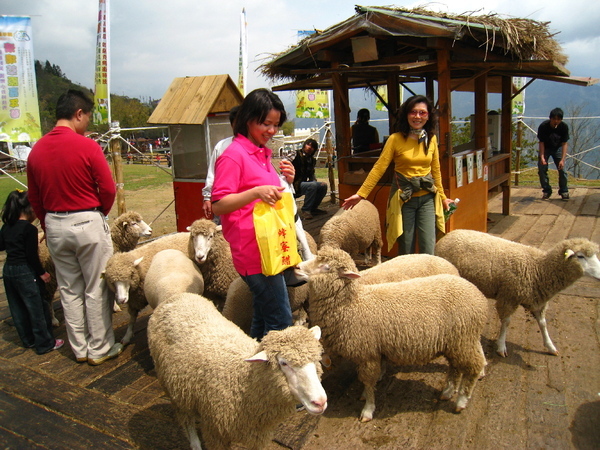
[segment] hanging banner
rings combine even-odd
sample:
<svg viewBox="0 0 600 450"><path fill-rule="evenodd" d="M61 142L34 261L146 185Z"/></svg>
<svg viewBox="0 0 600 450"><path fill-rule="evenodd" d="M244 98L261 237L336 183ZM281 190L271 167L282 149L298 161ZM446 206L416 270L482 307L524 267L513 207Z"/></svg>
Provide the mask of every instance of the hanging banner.
<svg viewBox="0 0 600 450"><path fill-rule="evenodd" d="M109 28L108 13L109 11L108 0L99 0L99 7L97 36L96 59L95 82L95 89L94 98L95 106L93 114L93 122L96 124L109 124L111 116L110 114L109 79Z"/></svg>
<svg viewBox="0 0 600 450"><path fill-rule="evenodd" d="M525 89L513 98L512 105L512 115L523 116L525 112ZM526 83L526 77L512 77L513 84L517 90L521 89Z"/></svg>
<svg viewBox="0 0 600 450"><path fill-rule="evenodd" d="M41 138L41 130L32 41L31 17L11 16L0 16L0 141L17 143L36 141Z"/></svg>
<svg viewBox="0 0 600 450"><path fill-rule="evenodd" d="M247 76L248 65L247 48L247 26L245 8L243 8L241 13L240 32L240 46L239 63L239 67L238 88L244 97L246 93L245 87Z"/></svg>
<svg viewBox="0 0 600 450"><path fill-rule="evenodd" d="M296 118L313 118L324 119L330 117L329 106L328 91L316 89L296 91Z"/></svg>

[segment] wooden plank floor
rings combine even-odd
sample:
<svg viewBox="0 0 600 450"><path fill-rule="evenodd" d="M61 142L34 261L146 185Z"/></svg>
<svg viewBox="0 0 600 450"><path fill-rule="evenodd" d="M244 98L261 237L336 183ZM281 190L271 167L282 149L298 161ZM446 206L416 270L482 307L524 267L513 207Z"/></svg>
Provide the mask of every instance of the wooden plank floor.
<svg viewBox="0 0 600 450"><path fill-rule="evenodd" d="M0 440L1 448L20 449L48 448L55 449L120 448L185 449L188 444L175 420L170 403L157 381L147 345L146 328L150 310L144 311L138 320L134 339L121 356L96 367L76 363L69 346L40 356L22 347L12 323L2 285L0 293ZM575 188L571 190L572 199L567 202L556 199L541 202L538 188L512 188L512 216L501 216L501 197L491 200L489 210L489 233L545 249L564 238L579 236L600 242L599 210L600 206L600 188ZM313 432L321 419L302 414L280 427L276 441L290 448L320 448ZM570 295L585 296L597 306L600 299L600 289L580 281L571 288ZM337 206L323 203L322 208L327 209L328 214L305 222L305 227L315 238L323 223L337 210ZM124 310L113 317L117 338L124 336L128 316ZM591 349L596 361L600 348L600 326L596 325L596 335ZM566 431L562 443L561 448L572 448L572 436ZM356 378L349 374L343 382L349 390ZM65 327L55 329L57 337L66 339ZM353 416L357 406L353 404L348 416ZM330 398L333 414L336 399ZM57 314L62 323L62 312L58 307ZM542 342L533 342L531 346L540 347ZM498 428L498 424L489 423L489 427ZM342 436L339 448L344 448ZM5 260L2 252L0 264ZM545 446L540 439L539 447ZM531 438L530 445L537 442ZM336 398L343 403L343 397Z"/></svg>

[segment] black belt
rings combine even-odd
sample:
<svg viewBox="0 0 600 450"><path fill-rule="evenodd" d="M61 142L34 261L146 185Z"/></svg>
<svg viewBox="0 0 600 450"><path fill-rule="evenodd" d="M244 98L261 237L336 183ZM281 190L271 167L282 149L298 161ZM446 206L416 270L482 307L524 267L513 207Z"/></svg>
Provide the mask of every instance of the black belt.
<svg viewBox="0 0 600 450"><path fill-rule="evenodd" d="M90 208L77 210L67 211L46 211L47 213L54 214L70 214L84 212L101 211L100 207L93 207L95 208Z"/></svg>

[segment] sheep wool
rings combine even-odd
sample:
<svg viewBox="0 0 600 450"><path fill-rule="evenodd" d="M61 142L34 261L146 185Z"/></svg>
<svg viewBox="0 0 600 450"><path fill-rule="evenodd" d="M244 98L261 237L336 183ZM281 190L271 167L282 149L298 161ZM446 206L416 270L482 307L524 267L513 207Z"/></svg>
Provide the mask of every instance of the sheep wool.
<svg viewBox="0 0 600 450"><path fill-rule="evenodd" d="M222 304L226 298L228 289L232 281L239 277L239 275L234 267L229 243L224 238L220 227L210 220L204 219L200 219L195 221L187 228L190 233L188 248L188 256L198 264L203 276L205 285L205 290L204 295L212 300ZM202 238L197 244L196 241L198 238ZM200 244L202 248L196 248Z"/></svg>
<svg viewBox="0 0 600 450"><path fill-rule="evenodd" d="M480 337L486 321L487 300L473 284L455 275L445 274L410 279L400 282L364 285L359 281L355 263L350 256L342 250L326 247L319 250L316 260L301 263L299 267L309 276L309 315L311 323L321 327L323 344L326 351L357 363L358 377L364 385L365 405L361 413L361 422L372 420L375 407L374 389L381 373L381 364L383 357L396 365L426 364L438 356L445 356L449 365L447 380L441 399L450 399L458 388L456 411L464 409L471 395L477 379L486 364L480 341Z"/></svg>
<svg viewBox="0 0 600 450"><path fill-rule="evenodd" d="M545 316L549 300L555 295L572 284L584 274L600 279L600 264L597 257L599 246L584 238L565 239L546 252L533 247L511 241L484 233L470 230L454 230L443 237L436 245L436 255L443 257L456 266L462 276L477 286L485 296L496 300L496 308L502 324L497 342L497 353L506 358L507 352L505 340L510 317L520 305L533 314L542 333L544 344L551 355L559 354L548 334Z"/></svg>
<svg viewBox="0 0 600 450"><path fill-rule="evenodd" d="M374 252L376 256L376 264L381 263L381 248L383 243L379 215L376 207L370 202L366 200L361 200L354 208L347 210L341 210L333 216L325 223L321 229L319 239L319 248L326 246L342 249L353 256L357 255L362 251L365 255L365 264L368 264Z"/></svg>
<svg viewBox="0 0 600 450"><path fill-rule="evenodd" d="M192 294L181 294L158 306L148 323L148 342L159 380L171 399L179 421L190 440L192 448L201 448L195 427L197 422L206 448L230 448L232 444L241 444L252 449L264 448L277 424L294 413L297 400L291 391L284 370L312 364L316 382L314 394L305 400L308 409L312 400L320 405L316 413L322 413L326 406L326 397L318 379L321 373L319 363L323 349L313 333L304 327L291 327L281 331L269 332L260 344L222 316L211 302L203 297ZM247 362L265 351L267 362Z"/></svg>

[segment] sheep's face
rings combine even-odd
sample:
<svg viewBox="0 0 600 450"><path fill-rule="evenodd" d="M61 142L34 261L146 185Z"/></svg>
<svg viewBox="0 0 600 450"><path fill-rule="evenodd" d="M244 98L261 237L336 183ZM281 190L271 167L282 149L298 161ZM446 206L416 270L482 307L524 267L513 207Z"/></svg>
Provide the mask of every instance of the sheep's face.
<svg viewBox="0 0 600 450"><path fill-rule="evenodd" d="M139 237L150 237L152 234L152 230L150 226L144 221L140 218L139 220L127 222L124 223L123 226L125 229Z"/></svg>
<svg viewBox="0 0 600 450"><path fill-rule="evenodd" d="M276 370L280 370L284 374L290 394L303 404L308 412L314 415L321 414L327 409L327 396L320 381L321 370L320 361L323 349L319 341L321 333L320 327L316 326L308 330L303 327L290 327L285 330L269 332L262 342L264 350L245 361L256 363L268 363Z"/></svg>
<svg viewBox="0 0 600 450"><path fill-rule="evenodd" d="M140 279L137 267L144 258L142 257L133 261L129 261L129 255L124 254L116 254L108 261L104 276L108 286L115 294L115 299L118 304L123 304L128 302L130 289L135 288L139 285Z"/></svg>
<svg viewBox="0 0 600 450"><path fill-rule="evenodd" d="M319 275L333 274L340 278L345 278L352 279L361 277L357 271L356 266L350 255L342 250L329 247L325 247L318 251L317 257L311 260L304 261L298 265L298 269L310 279Z"/></svg>
<svg viewBox="0 0 600 450"><path fill-rule="evenodd" d="M582 251L572 252L572 254L568 256L576 259L578 263L579 263L583 270L584 274L594 278L600 281L600 261L596 254L588 255Z"/></svg>
<svg viewBox="0 0 600 450"><path fill-rule="evenodd" d="M195 225L197 221L190 227L188 227L188 231L190 231L190 244L189 252L192 259L199 264L205 263L214 242L215 233L221 230L221 226L217 226L212 222L205 220L203 222L208 222L213 225L207 227L203 227L203 229L195 229Z"/></svg>

